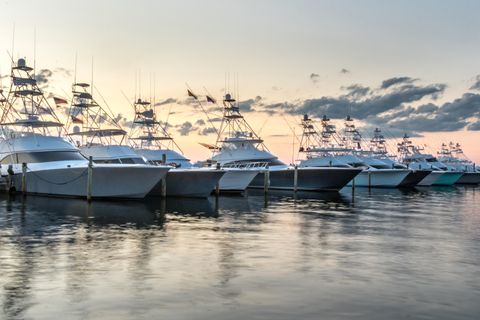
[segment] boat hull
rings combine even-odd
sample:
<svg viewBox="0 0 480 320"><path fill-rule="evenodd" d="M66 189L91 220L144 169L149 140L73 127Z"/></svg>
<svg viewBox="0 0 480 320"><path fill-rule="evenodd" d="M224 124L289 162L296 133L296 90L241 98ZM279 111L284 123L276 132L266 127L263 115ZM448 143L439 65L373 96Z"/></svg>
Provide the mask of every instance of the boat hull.
<svg viewBox="0 0 480 320"><path fill-rule="evenodd" d="M407 176L399 185L398 187L408 188L413 187L414 187L420 183L423 179L429 175L432 171L428 170L412 170Z"/></svg>
<svg viewBox="0 0 480 320"><path fill-rule="evenodd" d="M207 198L225 173L223 170L186 169L173 169L167 173L166 182L166 196L182 197L203 198ZM160 181L154 187L149 194L149 196L161 196L162 182Z"/></svg>
<svg viewBox="0 0 480 320"><path fill-rule="evenodd" d="M352 168L338 168L332 167L324 168L304 167L302 168L298 168L297 190L304 191L337 191L343 188L351 180L361 172L361 170ZM295 170L291 167L286 169L275 170L271 169L269 172L270 181L269 188L271 189L286 190L294 190L294 174ZM265 177L265 173L263 170L255 177L249 187L254 188L264 188Z"/></svg>
<svg viewBox="0 0 480 320"><path fill-rule="evenodd" d="M480 184L480 172L465 172L459 180L457 180L456 184Z"/></svg>
<svg viewBox="0 0 480 320"><path fill-rule="evenodd" d="M394 188L400 185L400 184L409 174L411 170L393 169L380 169L376 170L365 170L363 171L351 181L347 185L352 186L354 181L356 187L362 187L385 188Z"/></svg>
<svg viewBox="0 0 480 320"><path fill-rule="evenodd" d="M140 199L143 199L158 182L162 178L164 177L169 169L165 167L126 165L119 166L99 165L95 165L92 170L92 198ZM53 168L34 170L28 170L26 174L26 192L30 194L34 194L54 196L79 197L87 197L87 166L73 167ZM22 174L18 173L13 176L13 186L16 191L22 191Z"/></svg>
<svg viewBox="0 0 480 320"><path fill-rule="evenodd" d="M257 170L225 169L226 171L222 178L220 179L219 183L220 191L223 192L233 193L240 192L244 192L253 180L260 172Z"/></svg>
<svg viewBox="0 0 480 320"><path fill-rule="evenodd" d="M436 180L432 185L437 186L447 186L455 184L463 175L463 173L461 172L451 172L447 171Z"/></svg>

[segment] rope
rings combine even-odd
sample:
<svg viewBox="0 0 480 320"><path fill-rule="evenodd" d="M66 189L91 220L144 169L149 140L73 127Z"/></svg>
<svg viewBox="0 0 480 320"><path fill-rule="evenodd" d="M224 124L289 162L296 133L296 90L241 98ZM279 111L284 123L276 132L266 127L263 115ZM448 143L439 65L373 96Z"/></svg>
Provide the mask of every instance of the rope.
<svg viewBox="0 0 480 320"><path fill-rule="evenodd" d="M65 185L74 182L78 180L82 177L86 175L88 171L88 168L83 171L80 175L70 180L63 182L54 182L44 178L39 175L34 171L32 171L27 165L27 170L40 180L47 183L55 185Z"/></svg>

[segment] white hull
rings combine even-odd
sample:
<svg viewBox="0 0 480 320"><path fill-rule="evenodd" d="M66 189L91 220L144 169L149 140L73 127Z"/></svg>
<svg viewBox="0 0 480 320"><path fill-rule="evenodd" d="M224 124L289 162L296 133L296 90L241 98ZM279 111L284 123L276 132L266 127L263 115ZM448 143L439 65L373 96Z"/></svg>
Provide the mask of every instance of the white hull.
<svg viewBox="0 0 480 320"><path fill-rule="evenodd" d="M164 177L169 169L168 167L158 167L142 165L100 165L96 164L93 168L92 173L92 197L97 198L140 199L144 198L157 183L160 179ZM87 197L87 165L81 165L69 167L59 167L59 166L47 168L46 164L42 164L42 168L32 168L26 171L26 192L32 194L37 194L53 196L83 197ZM13 177L13 186L16 191L22 191L22 175L17 168L16 173Z"/></svg>
<svg viewBox="0 0 480 320"><path fill-rule="evenodd" d="M260 172L257 170L229 169L225 169L225 173L221 179L220 178L219 185L220 191L231 192L242 192L246 190L249 185L257 175Z"/></svg>
<svg viewBox="0 0 480 320"><path fill-rule="evenodd" d="M410 170L394 169L379 169L377 170L364 170L351 181L349 182L348 186L352 186L352 182L354 181L356 187L379 187L394 188L400 185L400 184L407 176L410 172Z"/></svg>
<svg viewBox="0 0 480 320"><path fill-rule="evenodd" d="M223 170L201 169L173 169L168 172L166 180L166 196L185 197L205 198L209 196L216 185L225 173ZM161 182L159 182L148 195L154 196L161 196Z"/></svg>

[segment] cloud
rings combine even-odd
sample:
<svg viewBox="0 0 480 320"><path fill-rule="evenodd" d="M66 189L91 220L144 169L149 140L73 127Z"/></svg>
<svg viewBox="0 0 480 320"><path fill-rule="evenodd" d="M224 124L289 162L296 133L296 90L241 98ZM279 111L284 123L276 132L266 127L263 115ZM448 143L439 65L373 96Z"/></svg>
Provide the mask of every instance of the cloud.
<svg viewBox="0 0 480 320"><path fill-rule="evenodd" d="M190 133L191 132L196 130L197 128L194 127L191 122L187 121L180 125L179 124L177 131L179 132L181 136L188 136Z"/></svg>
<svg viewBox="0 0 480 320"><path fill-rule="evenodd" d="M208 128L204 128L201 130L199 130L199 134L201 135L205 135L216 134L217 132L215 128L211 127L206 127Z"/></svg>
<svg viewBox="0 0 480 320"><path fill-rule="evenodd" d="M369 93L370 93L371 88L367 87L357 84L353 84L351 85L346 87L342 87L342 89L346 90L348 92L347 96L353 98L353 99L357 99L361 98L365 96Z"/></svg>
<svg viewBox="0 0 480 320"><path fill-rule="evenodd" d="M168 98L164 100L156 103L153 105L158 106L159 106L167 104L176 103L177 101L177 99L173 98Z"/></svg>
<svg viewBox="0 0 480 320"><path fill-rule="evenodd" d="M40 69L35 76L35 78L39 87L45 87L48 85L49 81L53 74L53 73L51 70L47 69Z"/></svg>
<svg viewBox="0 0 480 320"><path fill-rule="evenodd" d="M347 68L342 68L340 71L341 74L346 74L351 73L350 70L346 69Z"/></svg>
<svg viewBox="0 0 480 320"><path fill-rule="evenodd" d="M475 79L475 80L474 84L470 87L470 90L476 90L480 91L480 75L477 75Z"/></svg>
<svg viewBox="0 0 480 320"><path fill-rule="evenodd" d="M205 125L205 121L203 119L199 119L194 123L197 125L201 126Z"/></svg>
<svg viewBox="0 0 480 320"><path fill-rule="evenodd" d="M370 90L366 88L352 88L354 93L350 91L346 95L342 95L338 97L325 97L303 100L292 113L301 114L309 114L317 116L322 116L326 114L333 118L343 118L349 115L359 119L364 119L370 116L376 115L402 107L404 104L416 102L428 97L435 98L445 90L446 86L443 84L430 84L432 85L420 86L410 85L396 88L390 92L383 92L376 90L368 95L361 97L359 95L368 93Z"/></svg>
<svg viewBox="0 0 480 320"><path fill-rule="evenodd" d="M477 120L477 121L469 125L468 124L467 130L472 131L480 131L480 120Z"/></svg>
<svg viewBox="0 0 480 320"><path fill-rule="evenodd" d="M321 79L320 78L319 74L315 73L311 73L310 75L310 79L314 84L319 83L317 82Z"/></svg>
<svg viewBox="0 0 480 320"><path fill-rule="evenodd" d="M405 77L394 77L383 81L381 87L382 89L386 89L392 86L400 84L407 84L412 83L417 80L409 77L403 76Z"/></svg>
<svg viewBox="0 0 480 320"><path fill-rule="evenodd" d="M465 93L460 97L444 103L435 103L444 92L447 86L441 83L427 84L418 84L416 79L409 77L396 77L382 81L378 87L369 87L358 84L354 84L341 88L345 92L338 96L326 96L290 102L282 102L263 105L259 110L269 113L283 112L294 115L300 115L307 114L319 118L326 115L334 119L342 119L349 115L362 121L366 128L386 128L396 136L400 136L405 132L412 136L418 135L422 132L453 131L465 129L470 130L480 130L480 94L470 93Z"/></svg>
<svg viewBox="0 0 480 320"><path fill-rule="evenodd" d="M251 112L255 111L254 106L259 105L261 104L262 98L261 96L257 96L253 99L250 99L238 102L238 106L240 110L240 112Z"/></svg>

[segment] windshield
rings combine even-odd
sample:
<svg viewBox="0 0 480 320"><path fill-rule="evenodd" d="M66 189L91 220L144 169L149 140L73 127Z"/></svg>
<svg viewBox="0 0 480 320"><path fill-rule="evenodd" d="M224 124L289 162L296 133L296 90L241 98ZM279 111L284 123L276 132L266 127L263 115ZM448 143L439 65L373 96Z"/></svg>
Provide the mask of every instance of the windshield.
<svg viewBox="0 0 480 320"><path fill-rule="evenodd" d="M79 160L87 160L77 151L50 151L46 152L33 152L17 153L9 155L5 157L1 160L1 164L8 164L33 163L52 162L56 161Z"/></svg>

